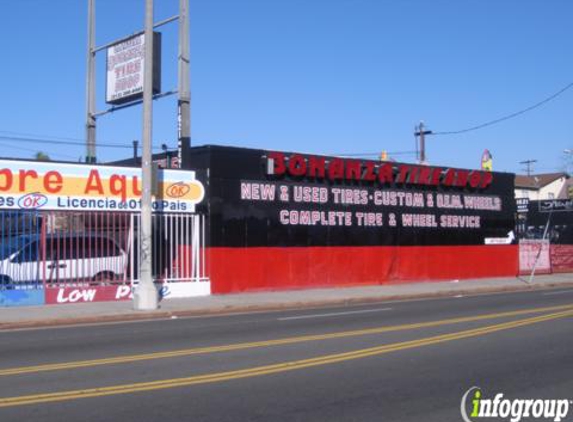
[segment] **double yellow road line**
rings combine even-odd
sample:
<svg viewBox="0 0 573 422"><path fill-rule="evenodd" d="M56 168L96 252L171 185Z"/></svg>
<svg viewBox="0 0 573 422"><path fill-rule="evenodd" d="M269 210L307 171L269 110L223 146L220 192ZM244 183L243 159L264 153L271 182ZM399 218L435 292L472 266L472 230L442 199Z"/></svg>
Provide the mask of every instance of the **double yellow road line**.
<svg viewBox="0 0 573 422"><path fill-rule="evenodd" d="M307 342L380 334L385 333L438 327L448 325L514 317L573 309L573 305L562 305L560 306L546 307L465 317L392 326L385 326L366 329L285 338L272 340L193 348L162 352L120 356L108 358L39 365L11 368L0 370L0 377L31 373L82 368L104 365L122 364L135 362L197 355L285 345Z"/></svg>
<svg viewBox="0 0 573 422"><path fill-rule="evenodd" d="M115 358L8 369L2 371L1 375L13 375L25 373L130 362L196 354L218 352L279 345L371 334L420 328L434 327L443 325L556 311L548 314L472 329L414 340L367 348L349 352L325 355L317 357L237 370L148 382L48 393L6 398L0 398L0 408L25 405L140 392L218 382L278 373L357 359L457 340L475 337L547 321L573 316L573 305L568 305L468 317L422 323L342 332L320 335L296 337L267 341L191 349L160 353L119 357Z"/></svg>

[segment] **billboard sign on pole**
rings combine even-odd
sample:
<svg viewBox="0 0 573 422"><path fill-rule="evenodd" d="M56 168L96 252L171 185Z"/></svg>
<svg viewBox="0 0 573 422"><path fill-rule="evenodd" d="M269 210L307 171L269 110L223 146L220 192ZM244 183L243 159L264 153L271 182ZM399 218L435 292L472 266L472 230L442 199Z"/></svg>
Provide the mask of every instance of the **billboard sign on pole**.
<svg viewBox="0 0 573 422"><path fill-rule="evenodd" d="M144 59L145 39L145 35L142 33L129 38L110 46L107 50L106 81L106 102L112 104L121 104L142 98L143 92L143 75L145 63ZM154 68L153 93L157 95L161 90L160 82L161 78L160 70L161 54L161 33L154 32Z"/></svg>

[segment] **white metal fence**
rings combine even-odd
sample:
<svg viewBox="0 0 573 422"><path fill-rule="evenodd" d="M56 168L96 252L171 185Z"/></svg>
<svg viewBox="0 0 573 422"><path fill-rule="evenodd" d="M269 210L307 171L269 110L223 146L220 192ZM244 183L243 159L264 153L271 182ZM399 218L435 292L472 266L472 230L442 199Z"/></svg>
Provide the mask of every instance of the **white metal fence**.
<svg viewBox="0 0 573 422"><path fill-rule="evenodd" d="M205 217L197 214L154 214L152 220L152 255L153 259L152 268L154 279L166 282L199 281L207 281L208 277L206 273L205 256ZM136 253L130 253L130 271L129 278L133 281L139 281L138 262L140 262L139 245L141 232L139 231L141 215L132 213L131 218L128 248Z"/></svg>
<svg viewBox="0 0 573 422"><path fill-rule="evenodd" d="M91 212L23 211L0 211L0 289L125 284L137 283L139 276L140 214L123 212L109 213ZM207 281L205 258L205 217L197 214L158 214L153 215L152 226L153 230L152 241L153 277L157 282L183 282Z"/></svg>

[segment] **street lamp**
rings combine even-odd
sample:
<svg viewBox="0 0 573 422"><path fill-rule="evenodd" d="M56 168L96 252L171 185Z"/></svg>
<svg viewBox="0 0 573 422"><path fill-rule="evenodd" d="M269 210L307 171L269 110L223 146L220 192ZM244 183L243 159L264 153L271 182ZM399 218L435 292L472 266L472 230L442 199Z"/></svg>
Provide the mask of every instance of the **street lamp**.
<svg viewBox="0 0 573 422"><path fill-rule="evenodd" d="M142 164L142 185L140 238L140 253L141 261L139 266L140 278L139 283L134 291L133 300L133 306L135 310L150 311L158 308L159 295L153 280L152 259L152 161L152 117L153 113L152 104L153 58L153 0L145 0L145 42L147 47L144 52L144 74L143 107Z"/></svg>

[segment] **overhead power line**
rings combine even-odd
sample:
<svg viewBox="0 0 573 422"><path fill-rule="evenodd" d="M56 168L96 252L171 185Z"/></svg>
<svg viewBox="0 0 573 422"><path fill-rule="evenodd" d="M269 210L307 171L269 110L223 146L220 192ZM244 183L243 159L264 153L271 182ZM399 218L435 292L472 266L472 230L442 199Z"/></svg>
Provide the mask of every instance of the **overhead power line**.
<svg viewBox="0 0 573 422"><path fill-rule="evenodd" d="M10 140L26 142L37 143L42 143L56 145L72 145L85 146L85 143L70 141L55 140L36 138L28 138L13 136L0 136L0 140L4 140L6 141ZM98 144L98 146L106 147L111 148L127 148L132 149L132 146L115 144Z"/></svg>
<svg viewBox="0 0 573 422"><path fill-rule="evenodd" d="M0 130L0 134L5 135L21 136L24 137L37 138L55 140L75 141L85 143L85 139L80 138L68 137L56 136L43 134L23 132L10 131Z"/></svg>
<svg viewBox="0 0 573 422"><path fill-rule="evenodd" d="M11 135L3 138L17 139L21 137L32 140L40 140L45 143L54 143L57 141L70 141L69 145L86 146L85 139L79 138L58 136L20 132L0 130L0 139L2 139L3 135ZM117 142L103 142L97 144L100 146L114 148L133 148L132 144L124 144ZM161 149L158 147L153 147L156 149Z"/></svg>
<svg viewBox="0 0 573 422"><path fill-rule="evenodd" d="M71 145L85 147L85 142L75 141L70 141L50 139L37 138L14 136L4 136L0 135L0 141L13 141L33 143L37 143L55 145ZM133 145L128 145L105 143L98 143L98 147L110 148L123 149L133 149ZM154 149L158 150L162 149L159 147L154 147Z"/></svg>
<svg viewBox="0 0 573 422"><path fill-rule="evenodd" d="M378 151L380 152L360 153L348 153L328 154L333 156L356 157L372 157L370 156L378 157L380 156L382 151ZM386 153L388 156L409 155L415 155L417 151L400 151L392 152L390 151Z"/></svg>
<svg viewBox="0 0 573 422"><path fill-rule="evenodd" d="M433 135L452 135L464 133L474 131L511 119L540 107L556 98L568 90L573 86L573 82L571 82L553 94L541 101L521 110L504 116L481 124L464 129L460 130L452 131L440 131L433 132Z"/></svg>
<svg viewBox="0 0 573 422"><path fill-rule="evenodd" d="M34 153L38 153L39 151L38 149L28 148L23 147L19 145L4 145L3 143L2 148L14 149L14 150L31 152ZM49 153L50 157L60 157L71 160L75 161L79 160L77 156L73 156L66 154L62 154L58 152L54 153Z"/></svg>

